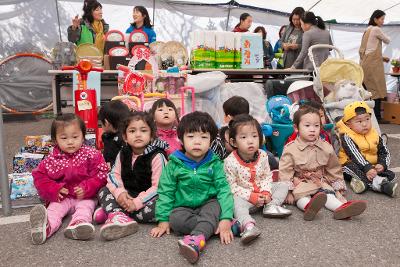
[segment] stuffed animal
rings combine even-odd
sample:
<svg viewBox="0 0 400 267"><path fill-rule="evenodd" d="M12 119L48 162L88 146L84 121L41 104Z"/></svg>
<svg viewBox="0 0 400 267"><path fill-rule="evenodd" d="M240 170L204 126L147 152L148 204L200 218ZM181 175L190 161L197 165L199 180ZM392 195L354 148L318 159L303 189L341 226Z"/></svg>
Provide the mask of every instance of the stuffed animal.
<svg viewBox="0 0 400 267"><path fill-rule="evenodd" d="M362 88L358 87L353 81L347 80L341 80L337 82L336 82L334 87L332 91L325 97L325 101L326 103L337 102L344 100L350 99L354 101L362 101L370 98L371 97L371 93Z"/></svg>

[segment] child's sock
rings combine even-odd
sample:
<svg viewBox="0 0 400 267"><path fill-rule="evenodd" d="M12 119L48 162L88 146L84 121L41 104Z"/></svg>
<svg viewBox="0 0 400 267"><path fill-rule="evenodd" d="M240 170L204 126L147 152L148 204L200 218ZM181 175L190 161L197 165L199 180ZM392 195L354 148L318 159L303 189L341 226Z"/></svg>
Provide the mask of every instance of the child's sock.
<svg viewBox="0 0 400 267"><path fill-rule="evenodd" d="M334 211L338 208L344 204L338 199L337 199L335 195L331 194L327 194L327 200L325 206L328 209L332 211Z"/></svg>
<svg viewBox="0 0 400 267"><path fill-rule="evenodd" d="M296 203L297 207L302 210L304 211L306 206L309 202L311 198L309 197L303 197L299 199Z"/></svg>
<svg viewBox="0 0 400 267"><path fill-rule="evenodd" d="M382 182L386 180L386 178L384 177L382 177L378 175L374 178L373 177L372 185L372 189L375 191L379 192L383 191L381 189Z"/></svg>

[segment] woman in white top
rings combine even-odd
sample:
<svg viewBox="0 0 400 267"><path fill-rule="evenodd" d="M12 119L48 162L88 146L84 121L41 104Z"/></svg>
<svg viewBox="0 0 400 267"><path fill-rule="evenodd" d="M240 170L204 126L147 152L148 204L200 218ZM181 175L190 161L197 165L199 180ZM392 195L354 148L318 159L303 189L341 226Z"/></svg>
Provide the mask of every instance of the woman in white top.
<svg viewBox="0 0 400 267"><path fill-rule="evenodd" d="M384 23L385 16L385 12L379 10L375 10L372 15L369 22L368 27L364 33L359 51L360 59L360 64L364 72L364 78L363 82L367 90L372 93L372 97L375 101L374 111L379 123L388 123L382 119L380 110L381 108L381 101L385 98L387 93L383 62L389 62L389 57L382 57L382 41L386 44L390 43L390 38L384 34L381 28Z"/></svg>

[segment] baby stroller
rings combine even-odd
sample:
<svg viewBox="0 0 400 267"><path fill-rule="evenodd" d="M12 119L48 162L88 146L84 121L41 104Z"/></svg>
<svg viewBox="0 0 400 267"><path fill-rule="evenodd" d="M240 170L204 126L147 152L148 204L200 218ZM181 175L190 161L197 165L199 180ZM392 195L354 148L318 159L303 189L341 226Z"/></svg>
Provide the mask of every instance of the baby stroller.
<svg viewBox="0 0 400 267"><path fill-rule="evenodd" d="M362 87L362 83L364 76L361 66L353 61L344 59L342 52L336 47L329 45L314 45L309 48L309 57L315 69L314 76L314 90L321 100L326 111L327 116L333 123L339 120L343 115L343 111L345 106L355 101L365 101L370 108L372 113L375 104L373 100L369 100L371 95L371 94ZM338 56L337 58L329 58L318 68L315 63L312 51L312 49L325 48L334 50ZM341 88L337 85L347 81L353 85L351 92L349 87L347 92L340 92ZM371 116L373 126L381 135L381 132L375 114Z"/></svg>

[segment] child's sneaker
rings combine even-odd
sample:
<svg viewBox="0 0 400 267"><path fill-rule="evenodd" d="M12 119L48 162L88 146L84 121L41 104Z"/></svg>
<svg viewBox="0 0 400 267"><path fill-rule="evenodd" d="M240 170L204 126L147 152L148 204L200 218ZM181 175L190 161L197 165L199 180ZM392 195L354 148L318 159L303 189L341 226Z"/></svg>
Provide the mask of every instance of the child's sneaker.
<svg viewBox="0 0 400 267"><path fill-rule="evenodd" d="M261 235L261 231L253 224L251 226L245 227L245 228L241 235L241 243L245 245L248 244L257 238Z"/></svg>
<svg viewBox="0 0 400 267"><path fill-rule="evenodd" d="M205 236L203 235L185 235L184 238L178 241L179 248L180 254L182 254L184 258L190 262L192 264L197 262L198 261L200 252L204 249L206 243L205 240Z"/></svg>
<svg viewBox="0 0 400 267"><path fill-rule="evenodd" d="M93 214L93 221L97 224L104 224L107 219L107 214L102 207L100 207L96 209Z"/></svg>
<svg viewBox="0 0 400 267"><path fill-rule="evenodd" d="M109 241L118 239L132 234L136 233L138 229L138 223L122 212L113 212L108 215L108 218L105 223L100 230L100 237L104 239Z"/></svg>
<svg viewBox="0 0 400 267"><path fill-rule="evenodd" d="M95 230L94 226L90 223L80 220L73 222L72 221L64 231L64 236L67 238L77 240L86 240L90 239L94 237Z"/></svg>
<svg viewBox="0 0 400 267"><path fill-rule="evenodd" d="M366 187L364 183L360 179L352 177L354 178L351 179L350 186L353 191L354 192L358 194L363 193L365 190L366 192Z"/></svg>
<svg viewBox="0 0 400 267"><path fill-rule="evenodd" d="M46 232L47 224L47 212L46 208L42 205L37 205L31 210L30 215L30 221L31 233L32 243L38 245L38 244L42 244L46 241L47 235L47 230Z"/></svg>
<svg viewBox="0 0 400 267"><path fill-rule="evenodd" d="M365 210L367 206L367 205L366 201L359 201L355 200L353 201L349 201L345 203L335 210L333 214L334 214L334 219L340 220L343 219L347 219L362 214Z"/></svg>
<svg viewBox="0 0 400 267"><path fill-rule="evenodd" d="M273 218L284 218L290 216L292 213L292 211L283 207L271 204L266 204L263 209L263 215L264 217Z"/></svg>
<svg viewBox="0 0 400 267"><path fill-rule="evenodd" d="M395 197L396 195L398 184L397 182L390 182L385 179L382 183L381 186L381 191L385 194L391 197Z"/></svg>
<svg viewBox="0 0 400 267"><path fill-rule="evenodd" d="M231 222L231 230L234 236L239 237L241 234L241 226L240 222L236 219L233 219Z"/></svg>
<svg viewBox="0 0 400 267"><path fill-rule="evenodd" d="M321 208L325 206L327 200L327 196L325 193L321 192L315 194L307 204L305 207L304 216L304 220L309 221L313 220L318 212L319 212Z"/></svg>

